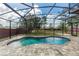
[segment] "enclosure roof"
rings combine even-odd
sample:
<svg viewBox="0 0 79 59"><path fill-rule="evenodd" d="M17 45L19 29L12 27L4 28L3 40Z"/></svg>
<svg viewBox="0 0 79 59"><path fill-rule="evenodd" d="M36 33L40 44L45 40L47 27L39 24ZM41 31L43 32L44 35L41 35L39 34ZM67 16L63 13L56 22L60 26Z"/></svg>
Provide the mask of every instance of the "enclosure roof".
<svg viewBox="0 0 79 59"><path fill-rule="evenodd" d="M2 3L4 4L0 4L0 19L1 19L14 22L19 22L20 19L23 18L29 14L32 14L38 16L42 16L40 17L46 16L46 17L50 15L54 15L54 17L47 17L50 18L57 19L61 17L61 15L62 17L64 13L65 17L66 17L70 14L69 10L70 12L73 8L74 10L74 7L77 7L77 9L79 4L77 3L69 3L71 4L67 3Z"/></svg>

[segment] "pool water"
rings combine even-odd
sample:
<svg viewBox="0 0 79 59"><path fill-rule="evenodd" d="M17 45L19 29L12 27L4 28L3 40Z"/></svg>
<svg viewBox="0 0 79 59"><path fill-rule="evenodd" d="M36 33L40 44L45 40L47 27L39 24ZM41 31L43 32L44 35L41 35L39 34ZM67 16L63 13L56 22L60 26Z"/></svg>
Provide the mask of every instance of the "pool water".
<svg viewBox="0 0 79 59"><path fill-rule="evenodd" d="M13 47L26 46L34 44L56 44L61 45L66 43L70 41L69 39L64 37L60 37L56 36L57 37L24 37L20 39L14 40L7 43L7 45L11 46L12 47Z"/></svg>
<svg viewBox="0 0 79 59"><path fill-rule="evenodd" d="M40 38L36 37L38 38L32 37L24 37L23 39L22 37L20 41L19 39L20 44L23 46L25 46L35 44L64 44L70 40L68 38L60 37L52 37Z"/></svg>

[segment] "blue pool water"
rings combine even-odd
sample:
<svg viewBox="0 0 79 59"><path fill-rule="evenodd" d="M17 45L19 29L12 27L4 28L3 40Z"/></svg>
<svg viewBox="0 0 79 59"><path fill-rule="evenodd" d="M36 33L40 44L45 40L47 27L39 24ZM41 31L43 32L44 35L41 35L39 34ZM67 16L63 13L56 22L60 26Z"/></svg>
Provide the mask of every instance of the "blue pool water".
<svg viewBox="0 0 79 59"><path fill-rule="evenodd" d="M26 37L19 39L8 42L7 45L11 46L12 47L25 46L35 44L58 44L59 45L64 44L70 41L68 38L63 37L59 37L55 36L57 37Z"/></svg>
<svg viewBox="0 0 79 59"><path fill-rule="evenodd" d="M18 41L21 43L22 47L23 46L35 44L64 44L70 40L68 38L60 37L51 37L41 38L35 37L37 38L33 37L23 37L25 38L20 38L22 39Z"/></svg>

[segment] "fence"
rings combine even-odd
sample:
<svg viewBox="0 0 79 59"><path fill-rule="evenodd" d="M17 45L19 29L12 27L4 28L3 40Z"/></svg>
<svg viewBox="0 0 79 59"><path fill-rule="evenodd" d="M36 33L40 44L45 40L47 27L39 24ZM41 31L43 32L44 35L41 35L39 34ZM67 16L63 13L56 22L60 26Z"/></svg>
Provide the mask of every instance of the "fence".
<svg viewBox="0 0 79 59"><path fill-rule="evenodd" d="M14 35L17 34L17 29L11 29L11 32L10 32L10 29L0 29L0 37L7 37L11 35ZM11 34L10 34L11 33Z"/></svg>

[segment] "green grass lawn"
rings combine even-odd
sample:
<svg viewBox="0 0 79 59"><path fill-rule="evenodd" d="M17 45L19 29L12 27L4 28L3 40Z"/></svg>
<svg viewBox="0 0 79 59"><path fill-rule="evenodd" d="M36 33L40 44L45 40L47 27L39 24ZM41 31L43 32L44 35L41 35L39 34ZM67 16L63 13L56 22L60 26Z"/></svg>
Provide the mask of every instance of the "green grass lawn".
<svg viewBox="0 0 79 59"><path fill-rule="evenodd" d="M29 33L25 35L29 35L42 36L59 36L61 35L57 34L57 31L53 32L52 30L36 30L35 32Z"/></svg>

